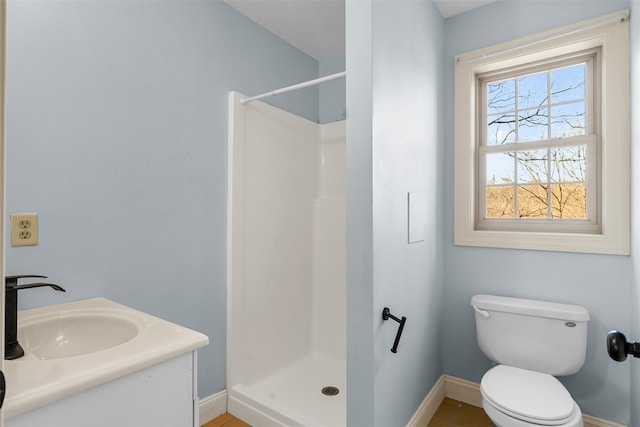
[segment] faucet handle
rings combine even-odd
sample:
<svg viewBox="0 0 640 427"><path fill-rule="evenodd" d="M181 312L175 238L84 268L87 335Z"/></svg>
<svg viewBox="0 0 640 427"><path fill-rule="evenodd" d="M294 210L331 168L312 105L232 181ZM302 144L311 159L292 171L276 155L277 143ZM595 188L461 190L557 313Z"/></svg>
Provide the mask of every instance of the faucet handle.
<svg viewBox="0 0 640 427"><path fill-rule="evenodd" d="M25 278L47 278L47 276L39 275L16 275L12 276L5 276L5 287L6 291L17 291L23 289L48 286L57 291L65 292L65 289L56 284L48 283L42 283L42 282L26 284L22 285L18 285L18 279Z"/></svg>
<svg viewBox="0 0 640 427"><path fill-rule="evenodd" d="M66 290L60 286L56 284L38 282L40 283L31 283L12 287L12 289L18 290L31 288L42 287L50 287L55 290L57 291L66 292Z"/></svg>
<svg viewBox="0 0 640 427"><path fill-rule="evenodd" d="M33 275L27 274L29 275L16 275L6 276L5 279L5 286L8 287L13 287L17 286L18 279L27 278L47 278L47 276L37 275Z"/></svg>

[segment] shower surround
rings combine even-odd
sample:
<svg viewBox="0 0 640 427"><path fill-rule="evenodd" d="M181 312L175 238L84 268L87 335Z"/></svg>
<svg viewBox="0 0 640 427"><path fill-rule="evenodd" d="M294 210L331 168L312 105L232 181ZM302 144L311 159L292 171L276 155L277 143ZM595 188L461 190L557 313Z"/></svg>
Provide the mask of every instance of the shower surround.
<svg viewBox="0 0 640 427"><path fill-rule="evenodd" d="M229 117L228 284L227 371L228 411L253 425L290 426L346 426L346 284L345 280L346 236L345 223L346 121L320 125L261 102L240 103L241 93L231 93L229 99Z"/></svg>

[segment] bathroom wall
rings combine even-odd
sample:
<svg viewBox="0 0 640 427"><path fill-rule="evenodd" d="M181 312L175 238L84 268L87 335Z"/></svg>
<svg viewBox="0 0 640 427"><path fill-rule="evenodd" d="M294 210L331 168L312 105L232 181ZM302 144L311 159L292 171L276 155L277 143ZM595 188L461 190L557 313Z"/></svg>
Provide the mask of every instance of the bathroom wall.
<svg viewBox="0 0 640 427"><path fill-rule="evenodd" d="M470 305L470 297L478 292L579 304L585 306L591 314L586 363L577 375L562 380L581 406L584 413L626 424L630 422L630 387L629 382L630 364L614 363L606 354L605 340L607 331L616 328L628 331L631 324L630 311L629 302L634 281L634 264L630 257L584 254L495 249L453 246L453 107L453 77L454 55L586 19L628 8L628 1L500 1L446 20L445 27L445 165L444 216L445 220L444 253L445 258L444 343L444 373L478 382L491 364L480 352L476 344L474 317Z"/></svg>
<svg viewBox="0 0 640 427"><path fill-rule="evenodd" d="M442 225L441 221L442 131L441 125L443 21L433 2L360 1L347 3L347 74L347 84L349 120L347 124L347 242L348 320L347 343L348 383L347 417L349 426L405 425L442 372L441 334L442 328ZM425 227L424 241L407 244L407 192L421 193L428 202L414 225ZM394 321L382 322L381 314L385 305L397 316L406 316L408 320L396 354L390 352L398 325Z"/></svg>
<svg viewBox="0 0 640 427"><path fill-rule="evenodd" d="M319 123L323 124L346 119L346 79L343 78L324 83L319 86ZM345 71L345 56L340 56L319 61L319 76L325 76Z"/></svg>
<svg viewBox="0 0 640 427"><path fill-rule="evenodd" d="M640 341L640 252L638 248L640 244L640 197L632 197L632 207L631 211L632 225L632 259L633 265L632 296L629 309L631 317L631 327L628 339ZM640 20L636 18L630 20L631 56L631 76L635 76L631 81L631 117L638 117L640 113L640 83L637 78L640 74ZM630 379L631 389L630 399L631 403L631 421L630 425L635 426L640 425L640 359L633 359L625 363L630 363L631 375ZM637 190L640 186L640 174L637 167L640 163L640 148L637 143L640 139L640 121L631 119L631 134L632 194L638 194ZM640 13L640 0L631 0L631 15Z"/></svg>
<svg viewBox="0 0 640 427"><path fill-rule="evenodd" d="M102 295L203 332L210 337L210 344L199 354L199 393L202 398L225 388L227 133L227 95L231 89L253 95L317 77L319 64L219 1L54 1L9 1L7 85L7 212L36 212L40 214L40 245L35 247L7 248L7 274L40 273L66 288L66 295L42 289L24 291L20 296L21 309ZM272 103L317 122L318 116L318 93L315 87L268 100Z"/></svg>
<svg viewBox="0 0 640 427"><path fill-rule="evenodd" d="M359 78L347 78L346 85L347 97L346 104L349 115L347 126L346 227L347 319L347 426L374 426L374 376L373 325L376 321L373 304L373 181L372 122L373 118L372 97L372 1L346 1L346 74Z"/></svg>

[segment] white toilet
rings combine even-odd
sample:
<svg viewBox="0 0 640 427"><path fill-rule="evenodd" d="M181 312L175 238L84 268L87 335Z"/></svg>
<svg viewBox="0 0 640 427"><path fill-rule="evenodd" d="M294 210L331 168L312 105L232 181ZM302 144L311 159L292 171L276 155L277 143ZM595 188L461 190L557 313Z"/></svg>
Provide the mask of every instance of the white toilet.
<svg viewBox="0 0 640 427"><path fill-rule="evenodd" d="M482 352L497 365L485 373L481 381L482 408L498 427L538 427L542 426L583 427L581 410L564 386L554 376L573 375L583 366L586 354L588 311L583 307L572 305L487 295L474 295L470 301L475 313L478 343Z"/></svg>

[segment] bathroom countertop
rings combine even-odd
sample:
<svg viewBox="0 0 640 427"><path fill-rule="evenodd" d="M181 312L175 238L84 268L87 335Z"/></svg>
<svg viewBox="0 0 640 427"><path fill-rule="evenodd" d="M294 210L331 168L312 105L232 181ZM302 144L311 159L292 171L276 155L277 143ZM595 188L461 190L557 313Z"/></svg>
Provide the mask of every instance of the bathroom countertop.
<svg viewBox="0 0 640 427"><path fill-rule="evenodd" d="M113 347L91 353L65 358L42 360L31 354L25 346L25 356L16 360L8 360L4 363L7 386L6 399L3 407L6 419L29 411L88 389L195 350L208 344L208 337L200 333L116 303L104 298L95 298L80 301L22 311L18 313L18 325L46 316L62 316L79 313L104 313L125 318L135 323L139 329L137 335L128 341Z"/></svg>

